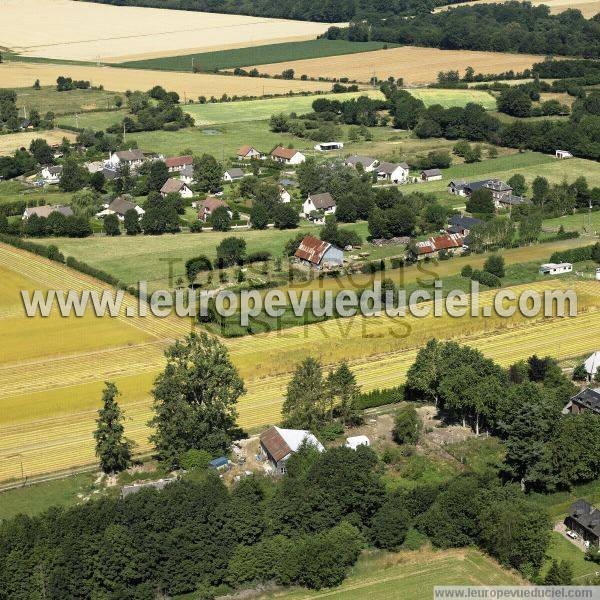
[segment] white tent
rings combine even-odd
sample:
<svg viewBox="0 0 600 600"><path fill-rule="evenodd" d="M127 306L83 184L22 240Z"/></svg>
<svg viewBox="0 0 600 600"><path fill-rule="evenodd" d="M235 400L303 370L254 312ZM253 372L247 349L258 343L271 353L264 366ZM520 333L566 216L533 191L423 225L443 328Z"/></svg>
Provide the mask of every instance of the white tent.
<svg viewBox="0 0 600 600"><path fill-rule="evenodd" d="M600 351L598 351L593 354L585 361L584 366L588 374L592 378L597 374L600 369Z"/></svg>
<svg viewBox="0 0 600 600"><path fill-rule="evenodd" d="M370 441L368 437L364 435L358 435L360 436L348 437L346 443L346 447L356 450L360 445L370 446Z"/></svg>

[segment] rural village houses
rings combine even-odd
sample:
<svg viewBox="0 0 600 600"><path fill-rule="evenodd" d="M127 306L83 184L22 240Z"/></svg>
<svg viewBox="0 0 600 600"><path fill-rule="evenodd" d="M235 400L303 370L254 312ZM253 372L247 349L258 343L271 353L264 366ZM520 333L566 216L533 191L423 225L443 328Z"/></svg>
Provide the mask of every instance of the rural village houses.
<svg viewBox="0 0 600 600"><path fill-rule="evenodd" d="M311 194L303 204L303 215L308 218L315 212L325 215L333 215L336 211L336 202L328 191L324 193L316 194Z"/></svg>
<svg viewBox="0 0 600 600"><path fill-rule="evenodd" d="M193 164L193 156L189 155L184 155L182 156L166 158L164 161L170 173L174 173L179 172L185 167L191 167Z"/></svg>
<svg viewBox="0 0 600 600"><path fill-rule="evenodd" d="M123 221L127 212L134 209L140 219L145 213L144 209L130 201L130 197L121 195L116 198L110 203L104 205L103 210L96 214L97 218L102 218L111 214L116 214L119 220Z"/></svg>
<svg viewBox="0 0 600 600"><path fill-rule="evenodd" d="M356 168L358 164L362 165L364 172L370 172L374 171L379 162L378 160L372 157L358 155L354 155L349 157L344 161L344 165L349 167Z"/></svg>
<svg viewBox="0 0 600 600"><path fill-rule="evenodd" d="M319 270L325 268L333 267L335 268L343 265L343 250L329 243L309 235L304 237L294 255L297 262L305 266Z"/></svg>
<svg viewBox="0 0 600 600"><path fill-rule="evenodd" d="M395 184L406 183L409 173L409 166L405 163L395 163L381 162L375 169L378 180L384 180Z"/></svg>
<svg viewBox="0 0 600 600"><path fill-rule="evenodd" d="M216 209L222 206L226 208L231 219L233 214L228 205L222 200L218 198L209 196L203 200L193 203L193 207L198 209L198 218L203 221L207 221Z"/></svg>
<svg viewBox="0 0 600 600"><path fill-rule="evenodd" d="M35 215L42 218L48 218L52 213L57 212L62 213L65 217L69 216L73 216L73 210L69 206L59 205L42 205L44 206L30 207L26 208L22 216L22 219L27 219L32 216Z"/></svg>
<svg viewBox="0 0 600 600"><path fill-rule="evenodd" d="M164 197L171 193L175 193L179 194L183 198L189 198L193 197L193 192L188 186L185 182L179 179L174 179L170 178L165 182L161 188L160 193Z"/></svg>
<svg viewBox="0 0 600 600"><path fill-rule="evenodd" d="M415 245L416 256L417 260L439 256L440 252L445 251L451 254L456 254L461 253L465 250L463 236L459 234L447 234L430 238L424 241L417 242Z"/></svg>
<svg viewBox="0 0 600 600"><path fill-rule="evenodd" d="M253 147L248 145L244 145L237 152L237 156L238 160L248 160L253 159L255 160L260 159L263 157L262 153Z"/></svg>
<svg viewBox="0 0 600 600"><path fill-rule="evenodd" d="M305 155L298 151L294 149L283 148L282 146L277 146L270 154L271 159L277 162L290 165L296 165L304 163L306 159Z"/></svg>
<svg viewBox="0 0 600 600"><path fill-rule="evenodd" d="M263 432L260 436L260 443L259 452L261 457L268 461L275 473L282 475L286 473L286 466L287 460L305 444L313 446L320 452L324 452L324 447L319 441L310 431L300 430L286 429L275 426Z"/></svg>
<svg viewBox="0 0 600 600"><path fill-rule="evenodd" d="M223 180L227 182L231 182L243 179L245 175L244 171L240 168L230 168L224 172Z"/></svg>

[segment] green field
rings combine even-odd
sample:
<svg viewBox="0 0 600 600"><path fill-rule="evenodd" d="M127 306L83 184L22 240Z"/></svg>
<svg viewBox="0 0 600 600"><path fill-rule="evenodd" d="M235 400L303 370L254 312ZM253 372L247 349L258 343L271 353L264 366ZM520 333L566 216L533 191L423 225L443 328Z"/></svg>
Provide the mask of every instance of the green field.
<svg viewBox="0 0 600 600"><path fill-rule="evenodd" d="M431 600L435 586L444 585L525 585L524 581L516 574L501 568L498 564L475 549L474 548L435 552L428 549L414 552L387 553L375 552L363 555L351 571L347 579L337 588L314 591L299 588L283 591L273 592L254 597L258 600L310 600L320 598L334 600ZM176 600L191 600L197 596L190 594L183 596L179 596Z"/></svg>
<svg viewBox="0 0 600 600"><path fill-rule="evenodd" d="M312 105L315 99L320 98L343 101L366 95L372 98L383 99L383 94L378 91L367 91L365 92L285 97L271 99L229 102L223 103L194 104L186 105L184 110L194 118L197 125L228 123L269 119L273 114L294 112L301 114L312 111Z"/></svg>
<svg viewBox="0 0 600 600"><path fill-rule="evenodd" d="M573 568L574 579L576 580L593 574L597 568L593 563L585 560L584 552L558 532L553 531L551 535L550 544L547 554L548 558L541 571L543 577L554 560L560 561L565 560L570 562Z"/></svg>
<svg viewBox="0 0 600 600"><path fill-rule="evenodd" d="M250 47L169 57L124 62L119 65L124 67L176 71L192 71L192 59L195 66L203 71L211 71L262 64L279 63L297 60L358 53L382 49L386 45L382 42L353 42L342 40L317 39L308 41L262 45Z"/></svg>
<svg viewBox="0 0 600 600"><path fill-rule="evenodd" d="M84 129L104 130L113 125L121 123L123 119L128 113L125 108L120 110L84 112L77 114L79 115L71 114L62 116L57 119L57 124L61 126L65 125L71 127L76 127Z"/></svg>
<svg viewBox="0 0 600 600"><path fill-rule="evenodd" d="M38 110L42 116L49 110L57 115L62 115L101 109L105 110L114 108L114 100L118 93L102 90L75 90L59 92L54 86L45 86L38 90L32 88L13 88L17 95L17 106L23 115L23 108L29 113L32 109ZM124 100L124 95L120 95Z"/></svg>
<svg viewBox="0 0 600 600"><path fill-rule="evenodd" d="M566 231L573 231L600 232L600 211L595 211L591 213L591 219L588 212L575 214L553 219L548 219L544 221L544 227L553 228L560 228L562 225Z"/></svg>
<svg viewBox="0 0 600 600"><path fill-rule="evenodd" d="M449 89L421 88L419 89L407 89L413 96L423 101L427 107L436 104L441 104L444 108L457 107L463 107L468 103L473 102L481 105L487 110L492 110L496 108L496 100L489 92L481 90L463 89Z"/></svg>
<svg viewBox="0 0 600 600"><path fill-rule="evenodd" d="M18 200L23 200L32 206L42 200L49 204L69 204L72 194L60 192L57 185L46 189L34 188L27 186L16 180L9 180L7 181L0 181L0 204L11 202Z"/></svg>

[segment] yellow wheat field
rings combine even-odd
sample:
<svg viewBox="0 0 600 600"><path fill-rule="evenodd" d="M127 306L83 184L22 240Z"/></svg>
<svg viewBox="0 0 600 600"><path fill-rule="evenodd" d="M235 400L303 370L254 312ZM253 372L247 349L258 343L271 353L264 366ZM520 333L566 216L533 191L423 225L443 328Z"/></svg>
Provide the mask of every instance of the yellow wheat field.
<svg viewBox="0 0 600 600"><path fill-rule="evenodd" d="M63 138L67 138L71 142L75 141L76 135L72 132L59 129L52 129L54 130L37 131L0 135L0 155L12 154L16 150L23 147L28 148L32 140L42 138L46 140L51 145L56 144L60 144Z"/></svg>
<svg viewBox="0 0 600 600"><path fill-rule="evenodd" d="M0 47L6 47L25 55L58 59L110 62L183 54L235 47L242 47L287 41L313 39L328 29L329 24L245 16L175 10L106 5L66 0L2 0L0 11Z"/></svg>
<svg viewBox="0 0 600 600"><path fill-rule="evenodd" d="M566 0L533 0L532 3L535 7L542 4L549 7L551 14L558 14L566 10L573 9L581 11L584 17L588 19L591 18L600 12L600 0L576 0L572 1ZM434 10L434 12L445 10L459 6L467 6L479 3L497 3L503 0L476 0L476 2L466 2L440 7Z"/></svg>
<svg viewBox="0 0 600 600"><path fill-rule="evenodd" d="M149 450L147 421L150 416L149 390L164 361L162 353L170 341L187 333L190 323L174 319L111 319L73 325L65 322L42 324L36 319L27 324L19 312L18 289L38 287L42 289L102 289L104 285L58 264L0 244L0 342L9 348L24 336L17 329L22 323L34 349L19 341L20 356L7 352L0 356L0 480L19 477L21 461L28 476L94 463L92 433L103 380L114 380L123 394L121 400L127 416L127 432L138 444L138 451ZM246 381L248 392L239 403L240 424L249 429L277 422L289 373L301 358L310 354L330 366L347 357L363 390L392 386L401 383L420 346L429 338L459 339L476 347L505 365L534 353L571 357L594 349L600 336L600 319L596 310L600 305L599 283L575 282L579 297L579 317L547 320L516 318L502 321L495 319L406 318L401 321L382 317L344 319L282 332L225 341L233 359ZM541 290L566 287L567 282L549 281L515 288L517 292L526 288ZM482 306L491 302L491 291L482 294ZM35 327L49 327L50 335L40 336ZM81 350L78 344L87 337L88 345ZM130 297L127 307L136 301Z"/></svg>
<svg viewBox="0 0 600 600"><path fill-rule="evenodd" d="M347 56L336 56L294 61L284 63L256 65L261 73L280 74L283 68L293 68L297 77L303 74L313 77L325 76L330 77L344 77L363 82L368 82L375 76L382 81L390 76L404 79L405 84L414 85L431 83L436 80L438 72L457 69L462 72L468 66L473 67L477 73L492 74L505 72L509 68L518 72L531 67L533 63L543 61L545 57L536 55L437 49L407 46L398 48L368 52Z"/></svg>
<svg viewBox="0 0 600 600"><path fill-rule="evenodd" d="M7 87L31 87L36 79L40 80L41 85L55 85L58 77L67 75L75 79L89 80L93 86L103 85L104 89L119 92L130 90L148 90L158 83L170 91L176 91L182 98L195 99L202 95L220 97L225 93L229 95L247 95L282 94L291 91L308 91L327 90L331 89L331 84L307 81L238 77L222 75L184 73L107 67L14 62L0 63L0 85Z"/></svg>

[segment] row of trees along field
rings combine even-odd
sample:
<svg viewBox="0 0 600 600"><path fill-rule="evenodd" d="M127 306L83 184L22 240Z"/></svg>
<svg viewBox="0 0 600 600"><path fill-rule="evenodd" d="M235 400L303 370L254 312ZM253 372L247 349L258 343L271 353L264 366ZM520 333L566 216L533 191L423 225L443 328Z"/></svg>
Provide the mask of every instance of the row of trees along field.
<svg viewBox="0 0 600 600"><path fill-rule="evenodd" d="M534 6L527 2L510 1L496 4L477 4L457 7L451 10L428 14L420 14L417 18L407 19L400 15L381 18L375 16L368 21L354 22L348 28L331 27L326 34L329 39L346 39L356 41L374 41L457 50L470 50L576 56L591 58L600 58L600 20L597 16L587 21L578 10L568 10L556 15L551 15L549 7L544 5Z"/></svg>
<svg viewBox="0 0 600 600"><path fill-rule="evenodd" d="M435 547L475 545L538 583L552 528L547 513L525 493L532 489L551 490L597 477L600 471L600 417L589 413L562 417L559 411L574 389L553 359L532 357L505 370L471 348L433 340L422 349L408 374L407 396L414 401L435 403L450 419L468 422L479 432L484 427L504 440L507 455L499 472L463 473L440 485L427 484L390 491L384 483L383 463L371 448L331 448L322 453L307 445L289 460L286 475L279 479L248 477L229 490L215 474L194 469L180 482L169 485L161 492L149 488L122 499L107 496L72 508L54 508L37 517L18 516L0 524L0 600L61 599L147 600L196 590L199 598L211 598L243 587L269 582L318 588L339 585L363 548L372 546L388 550L417 547L428 538ZM168 469L187 462L191 452L214 456L228 451L232 440L242 435L236 424L236 403L246 389L223 344L203 333L190 335L167 350L167 364L154 386L153 440L158 457ZM343 364L325 376L319 362L309 358L299 365L289 385L283 415L286 425L311 428L318 433L335 422L346 423L361 418L355 410L360 393L351 370ZM123 414L117 403L118 389L107 382L95 436L100 466L108 473L125 469L131 461L132 444L124 437ZM397 443L416 443L420 428L413 404L399 409L393 435ZM564 564L552 569L548 583L571 583L571 570Z"/></svg>

